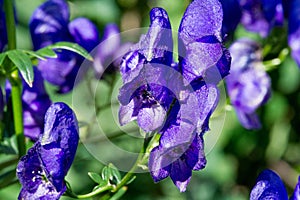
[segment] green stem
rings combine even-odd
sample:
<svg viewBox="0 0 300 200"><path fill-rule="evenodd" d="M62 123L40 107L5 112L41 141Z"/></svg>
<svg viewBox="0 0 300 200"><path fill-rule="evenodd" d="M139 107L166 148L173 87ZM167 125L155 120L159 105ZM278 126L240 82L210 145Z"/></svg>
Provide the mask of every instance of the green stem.
<svg viewBox="0 0 300 200"><path fill-rule="evenodd" d="M21 81L18 74L18 70L14 70L9 76L9 79L12 86L11 94L12 96L13 115L14 121L14 125L17 139L19 154L20 157L25 154L26 150L25 145L25 140L23 132L23 117L22 113L21 86ZM8 40L8 50L12 50L16 49L16 36L15 21L14 16L13 1L11 0L4 0L5 15L6 19L6 24Z"/></svg>
<svg viewBox="0 0 300 200"><path fill-rule="evenodd" d="M111 190L115 187L111 185L106 185L108 186L101 187L96 190L93 191L87 194L79 195L74 194L72 191L68 190L67 189L66 194L70 197L74 198L79 199L89 198L99 194L105 191Z"/></svg>

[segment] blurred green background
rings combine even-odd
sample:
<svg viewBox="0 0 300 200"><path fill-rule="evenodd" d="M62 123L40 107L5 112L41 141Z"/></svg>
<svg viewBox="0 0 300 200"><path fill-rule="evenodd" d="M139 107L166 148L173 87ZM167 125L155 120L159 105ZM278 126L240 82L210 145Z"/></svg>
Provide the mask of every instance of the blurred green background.
<svg viewBox="0 0 300 200"><path fill-rule="evenodd" d="M274 170L281 176L290 194L296 184L300 171L300 72L294 61L289 56L282 64L275 69L268 72L272 80L272 96L268 103L257 111L263 125L262 130L254 131L245 130L239 123L233 109L229 106L223 107L227 112L223 115L225 121L220 124L222 132L216 134L214 144L207 144L214 147L207 154L207 165L205 169L194 173L191 181L185 193L180 193L169 178L157 184L154 184L149 173L138 174L136 180L130 184L127 193L120 199L148 200L152 199L173 200L189 199L194 200L209 200L213 199L224 200L238 200L249 199L249 193L255 182L257 176L264 168L270 168ZM149 26L149 12L152 7L159 6L167 10L171 21L173 31L177 31L182 16L189 1L183 0L69 0L71 19L80 16L84 16L92 20L98 27L102 36L105 23L118 23L122 32L136 28ZM92 156L85 145L80 143L74 163L66 179L71 185L74 191L79 194L89 192L95 185L88 176L87 172L95 172L100 173L104 165ZM28 22L34 9L44 1L38 0L15 0L17 17L17 48L32 49L28 26ZM106 134L119 132L114 118L119 106L115 105L102 111L97 118L99 123ZM110 89L108 84L103 81L89 81L92 87L97 87L96 105L100 107L110 101L109 97ZM116 145L126 150L135 152L141 144L141 139L124 135L110 140ZM86 79L73 92L66 95L58 95L54 93L54 87L46 85L53 101L63 101L72 106L74 94L85 90ZM280 39L285 31L274 31L270 36L275 40L262 40L255 35L247 33L242 27L239 26L234 38L248 36L258 39L264 45L275 45L276 39ZM16 199L20 189L20 184L15 184L0 190L0 199ZM82 105L73 108L81 122L89 122L85 115L85 107L93 100L82 97ZM86 127L82 126L81 131L81 140L85 141L88 133ZM101 147L101 139L97 143L100 153L111 153L106 149ZM97 133L97 120L94 125L88 131ZM127 128L133 132L139 131L132 123ZM276 52L265 57L266 60L274 58ZM115 87L112 100L116 101L117 90ZM177 36L173 34L175 44ZM61 199L70 199L65 196ZM207 132L205 138L211 133Z"/></svg>

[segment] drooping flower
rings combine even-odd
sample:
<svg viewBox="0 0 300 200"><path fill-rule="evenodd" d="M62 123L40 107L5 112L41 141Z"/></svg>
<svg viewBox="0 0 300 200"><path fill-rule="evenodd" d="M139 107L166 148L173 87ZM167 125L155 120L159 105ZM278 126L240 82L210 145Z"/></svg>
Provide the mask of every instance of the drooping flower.
<svg viewBox="0 0 300 200"><path fill-rule="evenodd" d="M3 8L3 0L0 0L0 54L4 49L4 48L6 45L8 41L7 38L6 25L5 18L5 14Z"/></svg>
<svg viewBox="0 0 300 200"><path fill-rule="evenodd" d="M250 200L263 200L267 199L278 200L288 200L288 195L285 187L281 179L274 171L267 169L260 173L256 181L255 185L251 191L250 198ZM300 198L300 189L299 191L300 183L300 178L299 176L298 181L298 182L291 197L290 196L290 200L299 200Z"/></svg>
<svg viewBox="0 0 300 200"><path fill-rule="evenodd" d="M49 108L45 116L45 124L44 133L40 136L38 141L28 150L27 154L20 159L17 168L17 176L22 186L18 199L59 199L62 194L66 191L66 186L64 179L73 161L76 151L79 139L78 130L78 126L76 117L72 110L64 103L54 103Z"/></svg>
<svg viewBox="0 0 300 200"><path fill-rule="evenodd" d="M289 1L285 2L287 8L285 10L288 15L288 43L291 49L291 54L294 59L300 68L300 45L299 47L300 41L300 20L299 16L300 6L300 1L298 0L291 0L293 1Z"/></svg>
<svg viewBox="0 0 300 200"><path fill-rule="evenodd" d="M128 52L130 47L132 44L128 42L126 43L122 43L120 34L120 30L116 24L107 24L104 29L104 32L101 43L98 45L97 49L97 53L94 60L94 65L95 73L97 78L101 78L107 74L110 74L115 72L119 69L119 65L121 61L123 55Z"/></svg>
<svg viewBox="0 0 300 200"><path fill-rule="evenodd" d="M222 44L221 30L222 22L222 10L220 2L216 0L205 1L201 0L196 0L189 5L182 19L178 34L179 46L179 63L173 63L172 51L173 47L171 27L167 12L161 8L153 8L150 12L150 27L146 35L142 35L139 42L123 58L120 69L124 85L120 88L119 100L121 104L119 115L121 126L133 120L137 120L139 126L146 132L157 132L161 134L159 145L151 151L149 161L149 168L154 181L157 182L169 176L181 192L185 191L192 174L192 170L199 170L205 167L206 163L204 151L203 134L209 129L208 121L218 102L219 95L216 84L229 73L229 68L231 59L229 53Z"/></svg>
<svg viewBox="0 0 300 200"><path fill-rule="evenodd" d="M279 26L283 25L284 19L282 0L275 0L271 1L267 0L259 1L261 0L239 0L240 4L242 8L242 17L241 22L245 27L248 31L259 33L262 37L266 37L274 26Z"/></svg>
<svg viewBox="0 0 300 200"><path fill-rule="evenodd" d="M226 79L227 89L231 102L235 109L238 116L239 120L244 127L248 129L255 129L260 128L261 124L255 111L261 106L266 103L270 96L270 92L271 86L270 79L268 75L264 70L262 63L261 53L258 45L255 41L248 39L238 39L229 49L232 56L232 62L230 75Z"/></svg>
<svg viewBox="0 0 300 200"><path fill-rule="evenodd" d="M69 19L69 11L67 3L63 0L48 0L36 9L32 16L29 24L34 48L36 50L56 42L65 41L77 43L88 51L90 51L98 45L99 41L99 37L97 28L92 22L85 18L77 18L70 22ZM63 50L57 53L59 58L51 58L44 61L40 61L37 68L42 72L42 76L51 83L59 87L58 92L65 93L72 89L81 64L85 58L67 50Z"/></svg>

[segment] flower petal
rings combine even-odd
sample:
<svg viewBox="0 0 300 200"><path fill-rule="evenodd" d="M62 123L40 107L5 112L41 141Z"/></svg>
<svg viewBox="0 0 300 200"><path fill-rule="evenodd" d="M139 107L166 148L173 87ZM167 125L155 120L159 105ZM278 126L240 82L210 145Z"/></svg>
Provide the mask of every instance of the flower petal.
<svg viewBox="0 0 300 200"><path fill-rule="evenodd" d="M154 105L149 108L142 108L139 112L137 118L138 125L146 132L154 131L163 126L166 116L167 112L166 111L162 106L158 105Z"/></svg>
<svg viewBox="0 0 300 200"><path fill-rule="evenodd" d="M54 103L48 109L45 117L45 121L44 134L40 137L41 149L40 156L44 163L47 161L42 159L47 159L48 154L51 152L50 149L54 149L58 148L63 151L62 158L58 159L62 159L63 165L60 165L60 169L55 169L56 170L62 170L65 176L66 175L73 161L76 152L79 139L78 123L76 117L74 113L66 104L62 103ZM57 150L54 150L52 156L54 157L58 155ZM53 169L45 168L48 173Z"/></svg>
<svg viewBox="0 0 300 200"><path fill-rule="evenodd" d="M171 169L170 176L173 182L179 190L181 192L185 192L187 186L190 181L192 174L192 169L190 169L187 165L183 159L182 161L180 157L179 159L172 164Z"/></svg>
<svg viewBox="0 0 300 200"><path fill-rule="evenodd" d="M283 183L278 175L274 172L270 170L265 170L261 172L256 181L256 184L252 190L250 196L250 200L261 200L265 199L282 200L287 200L288 198L287 192Z"/></svg>
<svg viewBox="0 0 300 200"><path fill-rule="evenodd" d="M204 150L204 143L202 134L197 134L193 141L185 153L185 157L187 165L193 170L199 170L203 169L206 165L206 160Z"/></svg>
<svg viewBox="0 0 300 200"><path fill-rule="evenodd" d="M291 197L290 196L290 200L300 200L300 177L298 177L298 182L295 187L294 191Z"/></svg>
<svg viewBox="0 0 300 200"><path fill-rule="evenodd" d="M90 20L80 17L82 18L77 18L72 21L68 24L68 29L74 40L74 41L84 48L89 52L93 50L99 43L100 42L99 35L97 28Z"/></svg>
<svg viewBox="0 0 300 200"><path fill-rule="evenodd" d="M169 176L170 168L170 164L172 163L168 162L171 160L166 159L165 156L164 152L161 150L159 146L154 148L153 148L151 152L150 153L149 160L148 164L151 175L154 181L154 182L158 182L164 179Z"/></svg>
<svg viewBox="0 0 300 200"><path fill-rule="evenodd" d="M34 49L36 50L59 41L68 41L68 31L66 28L68 24L69 16L69 11L68 6L66 2L62 0L53 0L51 1L47 1L37 8L34 12L30 20L29 26L33 42Z"/></svg>

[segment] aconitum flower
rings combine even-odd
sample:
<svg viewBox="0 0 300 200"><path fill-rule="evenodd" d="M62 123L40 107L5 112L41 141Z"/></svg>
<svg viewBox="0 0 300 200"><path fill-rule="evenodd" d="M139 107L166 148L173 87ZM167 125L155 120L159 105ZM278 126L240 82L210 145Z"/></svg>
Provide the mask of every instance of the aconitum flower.
<svg viewBox="0 0 300 200"><path fill-rule="evenodd" d="M256 185L253 188L250 195L250 200L262 200L266 199L279 200L288 200L288 195L285 187L282 181L278 175L274 172L271 170L266 170L262 171L259 175L256 181ZM299 190L300 184L300 178L299 176L298 182L292 195L289 200L299 200L300 198L300 188Z"/></svg>
<svg viewBox="0 0 300 200"><path fill-rule="evenodd" d="M4 49L4 48L6 45L8 41L7 40L6 24L5 19L5 14L3 8L3 0L0 0L0 54Z"/></svg>
<svg viewBox="0 0 300 200"><path fill-rule="evenodd" d="M267 0L239 0L242 8L242 17L241 22L245 27L248 31L259 33L262 37L266 37L269 33L271 29L275 26L279 25L279 26L283 25L284 19L282 0L271 0L273 1Z"/></svg>
<svg viewBox="0 0 300 200"><path fill-rule="evenodd" d="M36 9L32 16L29 25L35 51L36 50L51 44L62 41L74 42L85 48L87 51L91 51L99 42L98 30L92 22L85 18L77 18L70 22L69 19L69 11L67 3L63 0L48 0ZM51 83L59 87L58 92L61 93L65 93L69 91L73 88L75 80L81 64L85 58L67 50L63 50L57 53L58 58L50 58L45 61L41 60L38 65L38 69L42 72L42 76Z"/></svg>
<svg viewBox="0 0 300 200"><path fill-rule="evenodd" d="M234 42L229 49L232 56L232 62L230 74L226 79L227 89L231 102L235 109L239 120L244 127L248 129L258 129L261 125L257 115L256 110L261 106L266 103L270 96L270 92L271 86L270 79L268 75L264 70L262 63L261 52L259 46L255 41L248 39L240 39Z"/></svg>
<svg viewBox="0 0 300 200"><path fill-rule="evenodd" d="M104 75L113 73L119 70L119 66L123 55L128 52L130 47L132 44L128 42L126 43L122 43L120 34L120 30L116 24L107 24L104 29L104 33L100 45L98 45L97 50L94 61L94 65L95 73L97 78L103 78Z"/></svg>
<svg viewBox="0 0 300 200"><path fill-rule="evenodd" d="M288 14L288 43L292 51L291 52L292 56L295 60L299 67L300 67L300 21L299 15L300 7L300 1L298 0L294 0L286 2L285 1L287 9L286 11Z"/></svg>
<svg viewBox="0 0 300 200"><path fill-rule="evenodd" d="M17 176L22 186L18 199L59 199L62 194L66 191L66 186L64 179L73 161L77 148L79 137L77 120L73 111L64 103L54 103L49 108L45 116L45 124L44 133L40 135L39 140L28 150L27 154L20 159L17 168Z"/></svg>
<svg viewBox="0 0 300 200"><path fill-rule="evenodd" d="M193 170L199 170L204 168L206 164L204 151L203 134L209 129L208 121L218 102L219 94L216 84L229 73L230 59L229 53L222 44L221 30L222 22L222 9L219 0L195 0L188 7L182 19L178 34L179 46L179 63L173 63L172 51L173 47L171 25L166 11L161 8L153 8L150 12L150 27L146 35L142 35L139 42L135 45L131 49L123 58L120 69L124 85L120 88L119 100L121 104L119 115L121 126L133 120L137 120L139 126L148 133L157 132L161 135L158 146L151 151L149 159L149 169L155 183L169 176L181 192L185 191L190 180Z"/></svg>
<svg viewBox="0 0 300 200"><path fill-rule="evenodd" d="M40 72L37 68L34 68L34 80L31 88L23 79L23 86L22 99L23 111L24 131L24 135L35 141L38 139L40 134L42 134L44 126L44 117L46 112L48 108L51 104L51 101L45 89L44 84L44 80Z"/></svg>

